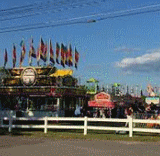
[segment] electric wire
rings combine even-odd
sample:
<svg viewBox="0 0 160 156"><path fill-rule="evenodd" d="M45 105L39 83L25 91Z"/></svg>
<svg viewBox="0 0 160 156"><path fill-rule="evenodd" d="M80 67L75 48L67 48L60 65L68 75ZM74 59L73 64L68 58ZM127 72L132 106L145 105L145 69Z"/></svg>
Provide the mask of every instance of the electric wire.
<svg viewBox="0 0 160 156"><path fill-rule="evenodd" d="M34 5L30 5L29 8L26 8L26 7L20 10L11 10L10 12L6 12L6 11L1 13L0 11L0 15L1 19L0 17L1 22L3 21L15 19L27 17L38 15L42 13L42 12L44 13L51 11L56 12L62 11L64 9L68 9L81 8L89 6L96 6L100 4L100 2L95 1L91 2L87 2L84 0L80 2L75 3L77 2L72 1L72 3L62 3L61 1L60 5L59 5L55 3L54 4L56 6L52 6L53 4L51 5L51 3L49 4L41 5L34 7L30 7ZM14 16L19 16L17 17ZM40 10L41 12L39 12Z"/></svg>
<svg viewBox="0 0 160 156"><path fill-rule="evenodd" d="M37 23L33 25L27 25L12 27L6 27L1 29L0 33L2 33L18 31L32 30L35 29L51 27L67 25L73 24L84 23L92 23L94 21L98 21L105 20L110 18L114 18L127 16L131 16L141 14L147 13L156 12L160 11L160 4L152 6L153 7L157 7L156 9L154 8L151 9L151 6L149 6L138 8L128 10L124 10L120 11L106 13L96 14L86 16L78 17L66 20L54 21L53 22ZM87 22L90 20L91 20L91 22ZM149 11L148 9L149 7Z"/></svg>
<svg viewBox="0 0 160 156"><path fill-rule="evenodd" d="M5 18L1 18L0 20L1 22L9 20L18 19L28 17L34 16L42 14L51 12L54 13L60 12L69 9L67 10L72 9L73 9L77 6L72 6L69 8L57 8L59 7L55 8L54 7L54 12L52 8L51 9L47 9L47 11L44 11L30 14L25 15L21 15L18 17ZM84 4L85 5L81 5L81 9L83 6L83 8L88 6Z"/></svg>

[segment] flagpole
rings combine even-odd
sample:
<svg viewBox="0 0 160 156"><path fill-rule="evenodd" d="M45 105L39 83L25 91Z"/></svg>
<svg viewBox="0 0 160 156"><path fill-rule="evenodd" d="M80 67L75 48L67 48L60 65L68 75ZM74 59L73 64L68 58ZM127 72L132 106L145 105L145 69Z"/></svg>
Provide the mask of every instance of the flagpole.
<svg viewBox="0 0 160 156"><path fill-rule="evenodd" d="M4 58L4 68L5 68L8 61L8 58L7 49L5 49Z"/></svg>
<svg viewBox="0 0 160 156"><path fill-rule="evenodd" d="M62 65L62 44L61 42L60 51L60 65Z"/></svg>
<svg viewBox="0 0 160 156"><path fill-rule="evenodd" d="M48 57L49 55L48 60L48 64L49 66L50 58L50 50L51 46L50 48L51 44L50 46L51 42L51 39L49 39L49 52Z"/></svg>
<svg viewBox="0 0 160 156"><path fill-rule="evenodd" d="M40 35L40 40L38 50L37 52L38 54L37 58L38 57L37 61L37 65L40 66L40 50L41 46L40 48L41 39L42 37Z"/></svg>
<svg viewBox="0 0 160 156"><path fill-rule="evenodd" d="M76 65L75 56L76 48L75 46L74 51L74 68Z"/></svg>
<svg viewBox="0 0 160 156"><path fill-rule="evenodd" d="M32 66L32 62L31 53L31 51L30 51L32 47L31 43L32 45L32 35L31 37L30 44L29 57L29 66Z"/></svg>
<svg viewBox="0 0 160 156"><path fill-rule="evenodd" d="M44 65L45 67L46 65L48 52L48 44L47 43L48 42L44 43L44 48L46 48L42 50L45 50L44 53L45 51L44 56L44 60L45 58Z"/></svg>

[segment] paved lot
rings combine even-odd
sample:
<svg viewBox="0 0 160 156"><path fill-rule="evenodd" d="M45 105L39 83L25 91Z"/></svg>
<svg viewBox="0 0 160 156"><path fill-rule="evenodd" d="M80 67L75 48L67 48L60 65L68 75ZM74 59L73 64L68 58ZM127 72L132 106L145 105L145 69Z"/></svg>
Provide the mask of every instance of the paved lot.
<svg viewBox="0 0 160 156"><path fill-rule="evenodd" d="M153 156L160 155L160 142L156 143L142 143L138 142L112 141L87 140L56 140L58 141L47 138L33 138L22 136L11 136L5 135L7 136L0 136L0 156L15 156L19 155L20 156L24 155L29 156Z"/></svg>

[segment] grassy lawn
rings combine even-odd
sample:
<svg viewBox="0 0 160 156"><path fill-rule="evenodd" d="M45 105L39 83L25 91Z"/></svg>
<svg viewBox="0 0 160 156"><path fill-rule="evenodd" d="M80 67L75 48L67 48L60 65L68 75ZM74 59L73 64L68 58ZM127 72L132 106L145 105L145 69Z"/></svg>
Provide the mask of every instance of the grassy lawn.
<svg viewBox="0 0 160 156"><path fill-rule="evenodd" d="M12 133L9 134L7 130L8 129L0 129L0 135L4 135L21 136L19 135L25 136L38 138L43 137L51 139L74 139L93 140L107 140L130 141L149 142L156 142L160 141L160 135L155 133L141 133L135 132L133 133L133 137L129 137L129 134L115 134L115 131L98 131L88 130L88 133L85 137L83 134L83 130L48 130L47 134L44 134L43 130L37 130L33 129L29 130L28 129L20 131L22 130L18 129L20 130L14 129L13 128Z"/></svg>

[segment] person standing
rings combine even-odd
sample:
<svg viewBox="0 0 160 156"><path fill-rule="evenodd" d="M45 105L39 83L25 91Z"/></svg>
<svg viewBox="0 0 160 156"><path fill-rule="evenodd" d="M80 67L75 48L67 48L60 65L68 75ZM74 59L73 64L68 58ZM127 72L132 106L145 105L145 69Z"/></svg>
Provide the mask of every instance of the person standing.
<svg viewBox="0 0 160 156"><path fill-rule="evenodd" d="M133 109L131 105L129 108L128 106L125 110L125 113L128 120L131 116L133 119ZM128 125L128 122L126 122L125 127L129 126Z"/></svg>

